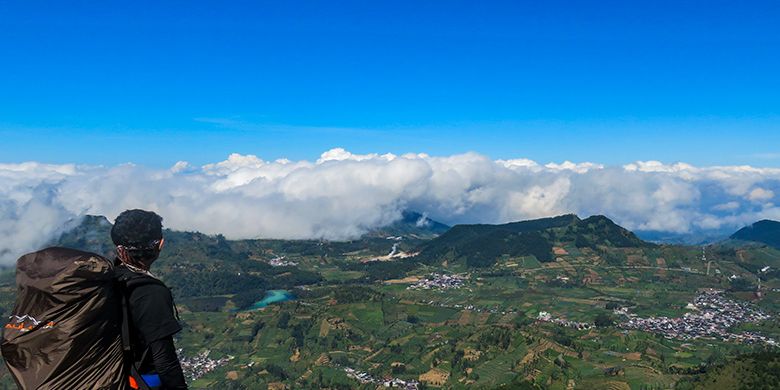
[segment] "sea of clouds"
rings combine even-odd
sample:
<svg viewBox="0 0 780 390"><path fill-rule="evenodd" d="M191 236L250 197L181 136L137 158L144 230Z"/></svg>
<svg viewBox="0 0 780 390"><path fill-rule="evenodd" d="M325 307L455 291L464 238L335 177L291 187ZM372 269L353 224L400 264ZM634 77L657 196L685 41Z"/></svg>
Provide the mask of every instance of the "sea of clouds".
<svg viewBox="0 0 780 390"><path fill-rule="evenodd" d="M105 215L111 219L127 208L152 209L163 215L166 228L224 234L227 238L320 238L337 240L357 237L370 229L388 224L401 217L401 210L414 210L445 223L498 223L571 213L585 216L602 213L628 229L680 233L738 228L761 219L780 219L780 208L775 203L780 190L780 169L743 166L698 167L683 163L665 164L651 160L613 167L594 163L539 163L526 159L494 160L476 153L437 157L424 154L383 154L357 155L339 148L324 152L317 161L264 160L254 155L231 154L227 160L197 167L181 161L168 169L154 169L130 164L108 167L70 164L56 165L38 163L0 164L0 263L8 264L24 253L45 244L87 214Z"/></svg>

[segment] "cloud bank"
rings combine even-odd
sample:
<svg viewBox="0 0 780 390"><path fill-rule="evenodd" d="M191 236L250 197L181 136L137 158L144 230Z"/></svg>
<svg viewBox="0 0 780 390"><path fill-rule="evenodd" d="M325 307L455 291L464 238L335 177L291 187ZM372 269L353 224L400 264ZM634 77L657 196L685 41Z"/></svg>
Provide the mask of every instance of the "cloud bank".
<svg viewBox="0 0 780 390"><path fill-rule="evenodd" d="M39 163L0 164L0 262L8 264L23 253L43 245L84 214L99 214L112 218L127 208L144 208L160 212L167 228L225 234L228 238L348 239L398 219L405 208L418 211L446 223L498 223L570 213L582 215L603 214L630 229L681 233L736 228L763 218L780 219L780 208L775 204L780 193L780 169L743 166L696 167L685 163L667 164L655 161L640 161L615 168L595 163L539 163L526 159L494 160L476 153L437 157L424 154L354 154L339 148L324 152L317 161L263 160L257 156L233 154L223 161L196 167L182 160L169 169L154 169L128 164L112 167L43 164Z"/></svg>

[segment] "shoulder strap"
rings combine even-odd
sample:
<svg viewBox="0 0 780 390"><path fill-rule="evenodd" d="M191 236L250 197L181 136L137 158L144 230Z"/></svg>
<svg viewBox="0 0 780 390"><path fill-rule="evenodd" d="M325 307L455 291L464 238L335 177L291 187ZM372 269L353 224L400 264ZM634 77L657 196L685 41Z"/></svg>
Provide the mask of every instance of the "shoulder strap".
<svg viewBox="0 0 780 390"><path fill-rule="evenodd" d="M137 363L132 353L132 348L130 338L129 294L132 289L140 285L155 283L157 281L147 278L132 278L127 275L121 275L117 280L117 285L120 297L122 311L121 328L121 332L122 346L126 361L129 362L130 376L133 378L138 390L151 390L144 380L141 374ZM140 362L145 361L149 348L147 347L142 354Z"/></svg>
<svg viewBox="0 0 780 390"><path fill-rule="evenodd" d="M126 292L126 290L120 287L120 298L122 311L121 332L123 351L128 352L131 350L130 339L130 331L129 329L130 325L128 305L128 298Z"/></svg>

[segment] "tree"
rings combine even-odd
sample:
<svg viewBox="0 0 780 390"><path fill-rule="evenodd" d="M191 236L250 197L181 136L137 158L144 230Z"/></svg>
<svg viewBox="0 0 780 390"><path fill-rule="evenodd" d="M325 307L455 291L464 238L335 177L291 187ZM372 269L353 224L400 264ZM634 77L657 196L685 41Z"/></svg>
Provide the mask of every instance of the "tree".
<svg viewBox="0 0 780 390"><path fill-rule="evenodd" d="M290 318L291 320L291 315L287 312L285 310L280 316L277 325L277 327L281 329L286 329L288 326Z"/></svg>
<svg viewBox="0 0 780 390"><path fill-rule="evenodd" d="M753 285L750 281L746 279L741 277L737 277L730 280L730 291L752 291L756 289L755 285Z"/></svg>
<svg viewBox="0 0 780 390"><path fill-rule="evenodd" d="M596 317L594 321L596 327L608 327L614 325L615 323L614 319L609 314L605 313L599 313Z"/></svg>

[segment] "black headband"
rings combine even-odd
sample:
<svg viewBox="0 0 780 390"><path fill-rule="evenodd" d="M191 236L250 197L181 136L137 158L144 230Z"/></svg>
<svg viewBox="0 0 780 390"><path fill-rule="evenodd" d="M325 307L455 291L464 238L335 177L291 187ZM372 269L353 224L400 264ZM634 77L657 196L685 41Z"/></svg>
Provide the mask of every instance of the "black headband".
<svg viewBox="0 0 780 390"><path fill-rule="evenodd" d="M121 247L127 250L149 250L158 249L161 239L157 239L159 240L154 240L150 242L145 246L135 245L132 246L128 245L117 245L117 247Z"/></svg>

